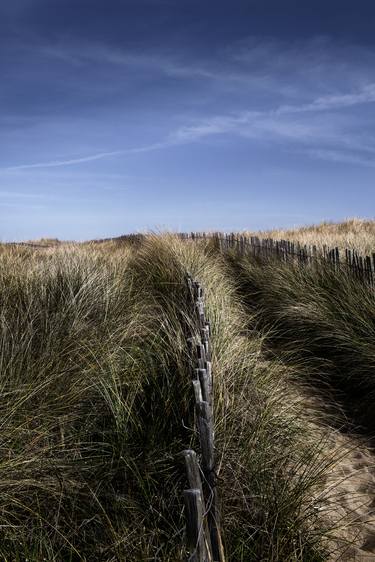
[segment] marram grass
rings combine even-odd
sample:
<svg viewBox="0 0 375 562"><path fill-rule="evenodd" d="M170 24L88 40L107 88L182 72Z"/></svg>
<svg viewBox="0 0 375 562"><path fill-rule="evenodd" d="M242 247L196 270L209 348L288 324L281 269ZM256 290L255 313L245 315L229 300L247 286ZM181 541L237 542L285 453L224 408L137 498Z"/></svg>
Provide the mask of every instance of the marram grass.
<svg viewBox="0 0 375 562"><path fill-rule="evenodd" d="M254 314L248 310L247 293L241 292L225 261L204 243L181 242L172 236L148 236L141 247L131 248L124 244L66 245L40 249L0 247L1 372L0 379L1 433L0 438L0 560L9 561L177 561L185 560L182 491L187 484L180 452L189 446L198 447L194 429L191 361L186 343L186 333L194 328L187 296L186 276L189 271L206 289L206 309L212 324L213 368L215 379L215 427L224 543L228 561L322 561L332 558L334 550L345 546L346 535L341 530L351 524L345 513L335 519L335 494L326 490L327 478L350 450L346 442L332 450L329 420L318 407L305 408L308 385L299 387L293 367L265 352L264 333L254 329ZM360 337L351 345L361 347L363 371L370 354ZM348 328L343 319L340 335ZM247 282L248 270L241 264Z"/></svg>

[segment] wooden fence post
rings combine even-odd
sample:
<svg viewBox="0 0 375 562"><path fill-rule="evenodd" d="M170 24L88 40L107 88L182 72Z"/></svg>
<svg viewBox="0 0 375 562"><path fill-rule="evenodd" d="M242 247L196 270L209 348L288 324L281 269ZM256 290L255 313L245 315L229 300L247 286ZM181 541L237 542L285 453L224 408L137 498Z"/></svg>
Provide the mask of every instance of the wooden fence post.
<svg viewBox="0 0 375 562"><path fill-rule="evenodd" d="M189 562L208 562L208 556L207 556L203 530L203 520L204 514L201 493L200 489L188 489L183 492L186 512L186 531L187 545L189 552Z"/></svg>

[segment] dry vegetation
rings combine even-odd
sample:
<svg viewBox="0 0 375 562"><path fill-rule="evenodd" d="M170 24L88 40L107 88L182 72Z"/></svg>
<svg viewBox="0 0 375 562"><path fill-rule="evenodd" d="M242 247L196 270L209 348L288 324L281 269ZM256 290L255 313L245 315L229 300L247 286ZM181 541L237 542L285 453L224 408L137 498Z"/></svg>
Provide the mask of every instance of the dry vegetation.
<svg viewBox="0 0 375 562"><path fill-rule="evenodd" d="M358 219L354 218L341 223L326 222L316 225L292 229L278 229L248 234L253 235L257 235L262 238L270 238L278 240L283 239L295 242L299 242L304 245L315 245L321 249L324 245L331 247L338 247L341 249L357 249L361 254L370 255L375 251L375 221Z"/></svg>
<svg viewBox="0 0 375 562"><path fill-rule="evenodd" d="M228 561L318 562L328 560L375 560L375 479L370 437L375 426L372 408L375 391L374 364L375 298L372 289L329 268L318 271L286 264L239 258L232 251L222 257L209 242L182 242L172 236L149 236L137 247L119 241L100 244L61 244L43 248L0 246L1 365L0 378L1 431L0 462L0 561L174 561L185 560L182 491L186 484L180 452L191 445L197 446L194 431L190 359L184 334L193 327L187 296L186 272L199 279L206 290L206 303L212 326L213 368L215 375L216 436L225 547ZM334 225L271 235L321 243L359 246L362 251L372 250L373 223L363 223L362 233L353 239L358 220L344 226Z"/></svg>

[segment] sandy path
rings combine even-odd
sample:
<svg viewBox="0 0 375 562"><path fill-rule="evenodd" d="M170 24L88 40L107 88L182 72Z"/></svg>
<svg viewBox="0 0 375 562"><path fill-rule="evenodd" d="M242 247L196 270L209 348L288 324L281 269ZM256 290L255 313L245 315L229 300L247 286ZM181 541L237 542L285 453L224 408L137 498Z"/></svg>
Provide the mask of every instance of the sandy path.
<svg viewBox="0 0 375 562"><path fill-rule="evenodd" d="M322 445L321 460L327 468L318 492L314 499L317 503L322 522L330 530L327 535L327 548L331 553L330 562L356 562L375 561L375 450L371 449L366 440L358 435L341 431L338 427L348 427L347 420L341 413L339 406L327 390L323 393L314 391L312 387L296 385L295 391L302 400L306 423L312 423L315 427L313 431L320 435Z"/></svg>
<svg viewBox="0 0 375 562"><path fill-rule="evenodd" d="M331 561L375 561L375 455L354 437L347 436L333 430L330 438L333 456L339 456L326 479L325 486L326 497L325 501L327 518L334 527L335 542L339 549L337 554L333 554Z"/></svg>

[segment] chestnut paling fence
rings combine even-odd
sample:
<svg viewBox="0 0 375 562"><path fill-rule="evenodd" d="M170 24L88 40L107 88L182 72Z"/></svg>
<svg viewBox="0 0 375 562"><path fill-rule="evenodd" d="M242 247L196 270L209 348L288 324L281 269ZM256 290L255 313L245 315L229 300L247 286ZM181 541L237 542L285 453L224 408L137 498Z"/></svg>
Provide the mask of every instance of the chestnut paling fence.
<svg viewBox="0 0 375 562"><path fill-rule="evenodd" d="M341 250L337 247L330 247L324 244L321 249L314 245L305 245L287 240L263 239L256 236L247 236L236 233L206 232L193 232L189 233L179 233L175 235L184 241L204 241L212 243L215 247L221 251L235 250L241 256L253 256L261 260L273 258L285 262L318 266L324 264L330 264L334 269L344 271L351 271L354 277L375 287L375 252L370 255L362 255L355 249L349 248ZM120 237L94 241L99 242L108 241L125 242L138 245L148 236L143 234L131 234Z"/></svg>
<svg viewBox="0 0 375 562"><path fill-rule="evenodd" d="M327 262L337 269L344 269L352 271L355 277L369 283L373 286L375 285L375 251L370 255L361 255L357 250L349 248L340 251L338 247L331 247L325 245L320 249L314 245L305 245L287 240L263 239L256 236L247 236L236 233L206 232L193 232L189 233L179 233L175 235L183 240L197 241L201 240L214 242L220 250L236 249L240 255L251 255L261 258L268 258L273 257L286 262L294 261L304 264L316 264ZM94 244L106 242L124 242L139 245L148 236L143 234L130 234L118 237L93 240ZM6 245L15 246L25 246L35 248L46 248L55 244L43 244L31 242L13 242Z"/></svg>
<svg viewBox="0 0 375 562"><path fill-rule="evenodd" d="M260 259L274 258L286 262L293 262L302 264L319 266L319 264L327 263L337 270L351 271L355 277L374 286L375 282L375 252L370 255L361 255L356 249L349 249L341 250L337 247L331 248L325 245L320 249L314 245L304 245L286 240L262 239L255 236L249 237L237 234L209 233L191 233L178 235L185 240L205 240L214 242L220 250L235 250L242 256L251 255Z"/></svg>
<svg viewBox="0 0 375 562"><path fill-rule="evenodd" d="M195 451L190 449L184 451L187 479L189 487L183 493L184 497L186 520L186 537L189 562L225 562L224 550L221 537L219 503L217 483L214 431L214 400L213 385L214 381L211 360L210 324L206 317L204 302L204 292L201 285L188 276L187 280L195 322L195 331L187 336L188 345L191 355L193 370L192 391L195 403L195 419L199 440L199 456Z"/></svg>

